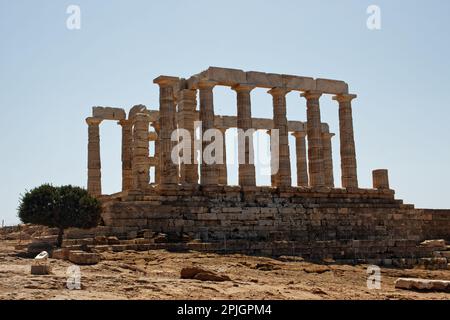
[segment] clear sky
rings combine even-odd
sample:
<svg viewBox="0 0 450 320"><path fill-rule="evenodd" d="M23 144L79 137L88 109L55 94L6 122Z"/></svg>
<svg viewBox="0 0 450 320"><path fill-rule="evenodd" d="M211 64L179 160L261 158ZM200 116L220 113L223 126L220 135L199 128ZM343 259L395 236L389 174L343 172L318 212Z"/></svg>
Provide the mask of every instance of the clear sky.
<svg viewBox="0 0 450 320"><path fill-rule="evenodd" d="M400 198L419 207L450 208L450 147L449 143L450 131L450 2L446 0L420 1L389 0L265 1L257 0L197 1L79 0L0 0L0 217L8 224L17 223L16 210L20 193L42 183L86 185L87 127L85 120L94 105L117 106L127 108L140 103L154 109L158 108L158 87L151 82L160 74L187 77L213 66L345 80L359 97L353 102L353 111L360 186L371 187L371 170L378 168L388 168L392 187ZM104 123L101 128L102 144L103 186L106 193L120 191L120 127L114 123ZM216 114L236 114L235 93L225 88L217 88L215 98ZM271 97L262 90L255 90L252 101L252 112L255 117L272 117ZM321 99L322 119L329 123L333 132L338 132L338 105L327 95ZM288 119L305 120L305 101L295 92L288 95ZM70 30L66 28L67 7L73 4L81 7L81 30ZM381 30L369 30L366 25L368 5L378 5L381 10ZM339 182L338 138L334 140L335 179Z"/></svg>

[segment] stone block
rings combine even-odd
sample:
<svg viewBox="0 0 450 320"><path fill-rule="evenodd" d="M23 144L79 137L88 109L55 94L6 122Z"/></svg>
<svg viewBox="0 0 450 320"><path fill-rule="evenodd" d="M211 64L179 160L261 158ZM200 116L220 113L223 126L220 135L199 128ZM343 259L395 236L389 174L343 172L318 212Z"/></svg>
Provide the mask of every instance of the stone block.
<svg viewBox="0 0 450 320"><path fill-rule="evenodd" d="M256 86L270 89L276 87L283 87L283 79L281 75L266 73L261 72L249 71L250 72L246 72L246 77L247 83L250 83L256 85Z"/></svg>
<svg viewBox="0 0 450 320"><path fill-rule="evenodd" d="M119 108L107 107L93 107L93 117L98 118L105 120L117 120L117 121L126 119L126 113L123 109Z"/></svg>
<svg viewBox="0 0 450 320"><path fill-rule="evenodd" d="M244 71L237 69L224 68L216 67L209 67L207 70L201 73L201 77L205 77L209 80L214 81L221 85L232 86L236 84L243 84L247 82L246 75Z"/></svg>
<svg viewBox="0 0 450 320"><path fill-rule="evenodd" d="M316 79L316 89L314 90L328 94L341 94L348 93L348 84L343 81L326 79Z"/></svg>
<svg viewBox="0 0 450 320"><path fill-rule="evenodd" d="M50 274L51 270L51 269L50 265L46 264L33 264L35 265L31 265L31 274L34 275L46 275Z"/></svg>
<svg viewBox="0 0 450 320"><path fill-rule="evenodd" d="M91 265L96 264L101 261L101 257L99 254L95 253L90 253L82 251L70 251L69 256L69 261L78 265Z"/></svg>
<svg viewBox="0 0 450 320"><path fill-rule="evenodd" d="M289 75L282 75L283 85L285 88L293 90L304 91L308 91L315 90L316 84L313 78L308 77L304 77Z"/></svg>
<svg viewBox="0 0 450 320"><path fill-rule="evenodd" d="M398 278L395 283L395 288L400 289L410 290L429 291L433 291L450 292L450 281L444 280L431 280L427 279L407 278Z"/></svg>

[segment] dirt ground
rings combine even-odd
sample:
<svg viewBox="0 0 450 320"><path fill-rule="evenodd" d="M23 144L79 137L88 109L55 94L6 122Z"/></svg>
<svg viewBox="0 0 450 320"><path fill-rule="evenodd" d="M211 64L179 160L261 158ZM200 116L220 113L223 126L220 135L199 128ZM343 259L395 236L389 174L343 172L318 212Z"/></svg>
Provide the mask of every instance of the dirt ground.
<svg viewBox="0 0 450 320"><path fill-rule="evenodd" d="M18 258L14 246L17 241L0 241L0 299L177 299L358 299L450 299L450 293L426 293L394 289L394 281L400 277L417 277L421 278L450 280L450 270L436 271L429 271L418 269L407 269L381 268L381 289L367 289L367 266L329 265L314 264L287 257L283 261L269 258L238 255L223 255L193 252L183 253L168 252L164 250L141 252L128 251L117 253L102 253L104 259L99 264L91 266L81 266L81 290L71 290L67 288L68 269L72 264L66 261L49 259L53 274L45 276L34 276L30 274L31 259ZM230 277L232 281L218 282L180 279L180 269L193 265L198 266Z"/></svg>

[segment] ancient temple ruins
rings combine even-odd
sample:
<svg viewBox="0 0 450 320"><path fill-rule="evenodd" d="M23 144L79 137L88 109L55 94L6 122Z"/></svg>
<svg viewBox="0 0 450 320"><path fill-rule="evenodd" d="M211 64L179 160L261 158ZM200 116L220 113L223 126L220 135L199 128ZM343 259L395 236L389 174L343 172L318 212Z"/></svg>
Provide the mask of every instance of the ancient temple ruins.
<svg viewBox="0 0 450 320"><path fill-rule="evenodd" d="M312 78L299 76L210 67L206 70L187 79L170 76L160 76L153 80L160 90L159 110L150 110L142 105L134 106L127 114L124 109L105 107L94 107L92 116L87 119L89 136L88 151L88 191L103 200L104 205L103 222L117 232L144 229L168 233L185 233L205 241L253 241L247 247L261 242L267 243L257 250L245 247L251 251L285 249L266 244L278 240L291 242L307 251L321 246L320 241L340 242L327 251L330 256L355 254L352 244L347 248L341 241L379 241L364 248L376 256L386 253L377 244L395 251L396 239L414 247L419 240L429 237L449 237L450 215L448 211L417 209L396 199L389 185L387 170L373 170L373 187L361 188L358 183L357 166L352 115L352 102L355 98L344 81ZM244 145L245 162L239 163L238 186L228 186L226 164L196 163L194 144L192 144L191 163L175 164L171 158L171 153L177 142L173 141L172 134L179 129L186 129L194 138L196 121L200 121L202 132L215 128L223 132L231 128L262 130L270 134L273 129L278 131L278 169L271 179L271 186L257 186L249 136ZM112 195L102 195L99 125L106 120L117 121L122 131L122 191ZM341 166L341 187L336 188L333 172L332 132L327 124L321 121L320 99L324 95L332 95L339 117L339 142ZM235 91L237 116L221 116L214 112L214 90L215 86L225 86ZM273 119L252 118L252 90L256 88L266 88L273 101ZM286 118L286 93L297 91L299 100L303 99L307 114L306 122ZM295 136L296 173L292 172L288 136ZM156 180L150 184L150 170L153 166ZM150 157L150 142L154 142L155 154ZM292 174L297 175L297 186L292 186ZM208 145L209 141L202 141L203 149Z"/></svg>

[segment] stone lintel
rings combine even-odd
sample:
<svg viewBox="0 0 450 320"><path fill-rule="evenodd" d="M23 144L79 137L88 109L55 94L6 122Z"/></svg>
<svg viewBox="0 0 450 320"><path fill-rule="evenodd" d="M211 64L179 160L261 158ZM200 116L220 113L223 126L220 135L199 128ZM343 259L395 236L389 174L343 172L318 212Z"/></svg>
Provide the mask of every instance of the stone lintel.
<svg viewBox="0 0 450 320"><path fill-rule="evenodd" d="M343 81L326 79L316 79L316 86L315 90L318 91L328 94L343 94L348 93L348 84Z"/></svg>
<svg viewBox="0 0 450 320"><path fill-rule="evenodd" d="M153 83L155 83L162 87L167 86L176 86L180 82L180 78L171 76L167 76L161 75L153 80Z"/></svg>
<svg viewBox="0 0 450 320"><path fill-rule="evenodd" d="M126 119L126 114L125 110L121 108L107 107L96 106L92 108L92 113L93 117L98 118L105 120L117 120L117 121L121 120Z"/></svg>

